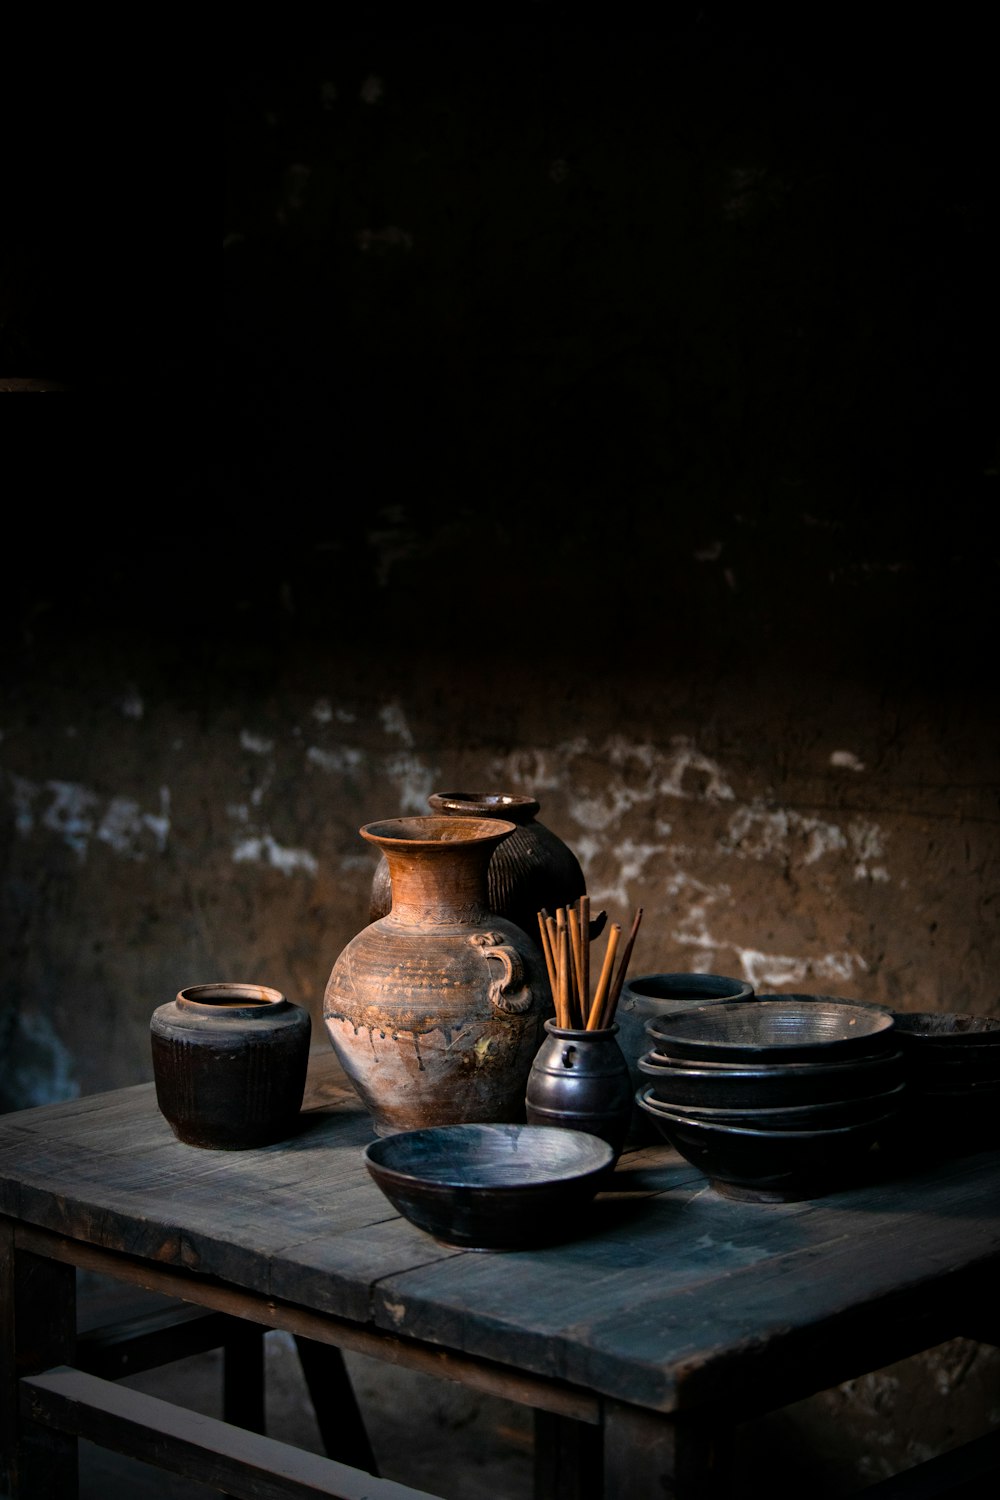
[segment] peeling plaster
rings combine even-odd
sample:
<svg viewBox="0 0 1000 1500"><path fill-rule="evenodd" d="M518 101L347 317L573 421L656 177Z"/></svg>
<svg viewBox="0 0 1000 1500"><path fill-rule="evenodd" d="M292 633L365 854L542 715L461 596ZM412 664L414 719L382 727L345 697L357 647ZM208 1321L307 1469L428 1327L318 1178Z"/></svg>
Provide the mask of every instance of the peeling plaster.
<svg viewBox="0 0 1000 1500"><path fill-rule="evenodd" d="M402 708L398 701L394 700L383 705L379 712L379 716L385 733L400 739L405 746L412 747L415 742Z"/></svg>
<svg viewBox="0 0 1000 1500"><path fill-rule="evenodd" d="M266 755L272 752L274 745L273 740L244 729L240 734L240 744L242 748L250 752L261 755Z"/></svg>
<svg viewBox="0 0 1000 1500"><path fill-rule="evenodd" d="M805 844L800 860L805 864L812 864L827 854L847 848L847 838L838 826L820 819L805 817L792 810L780 808L771 810L758 801L739 808L730 818L726 836L718 841L718 847L725 852L758 860L764 860L776 854L784 854L791 840Z"/></svg>
<svg viewBox="0 0 1000 1500"><path fill-rule="evenodd" d="M147 859L147 845L151 837L153 853L161 854L165 851L170 831L170 791L165 785L159 788L159 809L158 813L144 812L135 798L112 797L101 813L103 799L91 789L74 782L51 780L41 785L26 778L10 776L15 827L21 837L29 837L38 826L58 835L82 863L86 858L91 840L95 838L120 854L137 861ZM46 792L50 797L48 804L38 814L36 805Z"/></svg>
<svg viewBox="0 0 1000 1500"><path fill-rule="evenodd" d="M863 772L866 768L863 762L852 752L848 750L834 750L830 756L830 764L835 767L847 769L857 772Z"/></svg>
<svg viewBox="0 0 1000 1500"><path fill-rule="evenodd" d="M253 862L265 864L280 870L288 877L298 870L315 875L318 870L318 862L312 854L303 849L288 848L278 844L269 833L251 835L237 842L233 848L233 862Z"/></svg>
<svg viewBox="0 0 1000 1500"><path fill-rule="evenodd" d="M364 763L364 755L360 749L344 746L338 746L332 749L326 749L316 746L310 746L306 751L306 759L328 773L357 772Z"/></svg>

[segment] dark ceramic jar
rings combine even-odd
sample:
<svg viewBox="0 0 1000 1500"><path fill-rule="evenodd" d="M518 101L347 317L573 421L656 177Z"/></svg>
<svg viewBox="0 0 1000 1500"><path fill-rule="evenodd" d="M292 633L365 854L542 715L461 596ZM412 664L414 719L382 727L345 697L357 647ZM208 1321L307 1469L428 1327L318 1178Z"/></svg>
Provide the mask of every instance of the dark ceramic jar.
<svg viewBox="0 0 1000 1500"><path fill-rule="evenodd" d="M537 913L543 908L554 914L558 908L573 905L587 888L578 858L562 840L536 819L541 805L531 796L510 793L452 792L432 794L427 800L435 815L498 819L514 824L514 832L494 849L487 871L489 909L517 924L538 947L539 939ZM387 859L381 858L373 876L369 918L372 922L386 915L392 906L391 878Z"/></svg>
<svg viewBox="0 0 1000 1500"><path fill-rule="evenodd" d="M208 983L181 989L175 1000L154 1010L150 1025L153 1068L158 1106L178 1139L190 1145L221 1150L239 1150L271 1144L287 1137L295 1128L303 1098L311 1035L309 1012L290 1002L276 989L248 983Z"/></svg>
<svg viewBox="0 0 1000 1500"><path fill-rule="evenodd" d="M754 996L753 986L743 980L728 976L688 972L645 973L625 980L616 1012L620 1035L620 1044L632 1076L633 1094L649 1081L639 1071L639 1058L654 1045L646 1031L647 1022L654 1017L675 1013L693 1006L715 1001L748 999ZM648 1117L636 1104L634 1108L631 1133L634 1140L654 1140L658 1133Z"/></svg>
<svg viewBox="0 0 1000 1500"><path fill-rule="evenodd" d="M551 1018L545 1022L546 1038L535 1057L529 1076L526 1093L526 1117L528 1124L560 1126L596 1135L612 1146L617 1161L632 1123L633 1091L628 1066L617 1040L618 1025L592 1030L561 1028Z"/></svg>

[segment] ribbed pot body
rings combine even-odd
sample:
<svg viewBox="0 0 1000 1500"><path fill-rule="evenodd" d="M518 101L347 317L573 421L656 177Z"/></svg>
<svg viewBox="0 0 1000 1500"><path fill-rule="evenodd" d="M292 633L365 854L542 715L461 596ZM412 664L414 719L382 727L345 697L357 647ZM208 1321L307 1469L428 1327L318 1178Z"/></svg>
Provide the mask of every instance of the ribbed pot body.
<svg viewBox="0 0 1000 1500"><path fill-rule="evenodd" d="M526 1091L526 1117L529 1124L554 1125L598 1135L613 1147L617 1159L626 1141L632 1118L633 1092L628 1066L619 1045L617 1025L593 1031L561 1028L549 1019L544 1026L547 1034L532 1064Z"/></svg>
<svg viewBox="0 0 1000 1500"><path fill-rule="evenodd" d="M334 963L324 996L324 1022L337 1057L369 1112L379 1136L438 1124L523 1122L525 1083L553 1003L541 953L519 926L488 909L487 868L495 846L513 833L513 825L504 821L431 815L365 825L360 834L382 850L391 868L392 908L353 937Z"/></svg>
<svg viewBox="0 0 1000 1500"><path fill-rule="evenodd" d="M515 923L538 946L537 912L543 908L553 913L560 907L574 904L587 888L578 858L564 841L536 819L540 804L533 798L514 793L433 793L428 803L436 815L497 819L513 823L514 832L495 847L487 869L487 899L491 910ZM392 899L392 884L388 861L382 857L373 876L370 904L370 920L374 921L389 913Z"/></svg>
<svg viewBox="0 0 1000 1500"><path fill-rule="evenodd" d="M179 992L175 1000L155 1009L149 1026L157 1104L178 1139L190 1145L221 1150L240 1150L272 1144L295 1131L303 1098L311 1035L310 1014L270 987L239 983L195 985Z"/></svg>

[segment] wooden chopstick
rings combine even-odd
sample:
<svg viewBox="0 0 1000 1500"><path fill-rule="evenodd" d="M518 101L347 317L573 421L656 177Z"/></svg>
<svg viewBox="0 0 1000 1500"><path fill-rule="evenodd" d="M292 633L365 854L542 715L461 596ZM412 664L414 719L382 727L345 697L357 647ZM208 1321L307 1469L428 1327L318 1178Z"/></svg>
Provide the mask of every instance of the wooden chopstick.
<svg viewBox="0 0 1000 1500"><path fill-rule="evenodd" d="M544 908L537 913L542 949L554 1004L556 999L558 984L555 958L550 945L548 929L546 920L547 914Z"/></svg>
<svg viewBox="0 0 1000 1500"><path fill-rule="evenodd" d="M619 963L618 967L601 1020L601 1026L606 1027L612 1024L617 1006L623 986L626 973L643 913L643 908L639 906L636 910L631 930Z"/></svg>
<svg viewBox="0 0 1000 1500"><path fill-rule="evenodd" d="M612 975L615 956L621 932L621 923L613 923L609 931L603 964L597 987L586 1025L587 1030L598 1029Z"/></svg>
<svg viewBox="0 0 1000 1500"><path fill-rule="evenodd" d="M589 1017L590 993L590 905L589 896L585 893L579 898L579 920L582 952L580 997L581 1001L581 1018L584 1028Z"/></svg>
<svg viewBox="0 0 1000 1500"><path fill-rule="evenodd" d="M573 963L573 978L574 982L571 986L571 1007L572 1025L584 1027L586 1019L586 991L583 981L583 964L582 941L578 912L571 907L566 907L566 914L571 940L571 951Z"/></svg>

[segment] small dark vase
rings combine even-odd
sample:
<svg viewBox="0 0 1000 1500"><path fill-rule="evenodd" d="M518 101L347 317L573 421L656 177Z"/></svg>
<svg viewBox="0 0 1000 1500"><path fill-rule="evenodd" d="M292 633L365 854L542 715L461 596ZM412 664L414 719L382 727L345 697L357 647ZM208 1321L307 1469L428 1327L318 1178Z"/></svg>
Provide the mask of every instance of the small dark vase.
<svg viewBox="0 0 1000 1500"><path fill-rule="evenodd" d="M753 987L743 980L729 976L688 972L646 973L625 979L616 1013L620 1031L620 1044L632 1076L633 1094L648 1081L639 1070L639 1058L654 1045L646 1031L647 1022L652 1018L689 1009L693 1006L716 1001L751 999L755 993ZM631 1138L635 1141L653 1141L659 1138L656 1127L637 1104L633 1112Z"/></svg>
<svg viewBox="0 0 1000 1500"><path fill-rule="evenodd" d="M499 819L515 824L515 832L495 848L487 868L489 909L515 923L539 947L537 912L543 908L554 914L558 908L574 904L587 888L579 860L566 843L537 820L539 801L527 795L502 793L458 792L432 794L427 801L436 815ZM373 875L369 921L376 921L388 913L392 905L391 878L387 859L381 858Z"/></svg>
<svg viewBox="0 0 1000 1500"><path fill-rule="evenodd" d="M627 1138L632 1119L633 1093L628 1066L617 1040L618 1024L598 1030L559 1028L551 1018L544 1023L547 1036L538 1051L529 1074L525 1100L527 1123L559 1126L597 1135L613 1147L616 1161Z"/></svg>
<svg viewBox="0 0 1000 1500"><path fill-rule="evenodd" d="M153 1069L158 1107L177 1138L188 1145L221 1150L240 1150L272 1144L289 1136L296 1126L303 1098L311 1035L311 1018L306 1010L290 1002L276 989L247 983L209 983L182 989L174 1001L155 1009L150 1024Z"/></svg>

